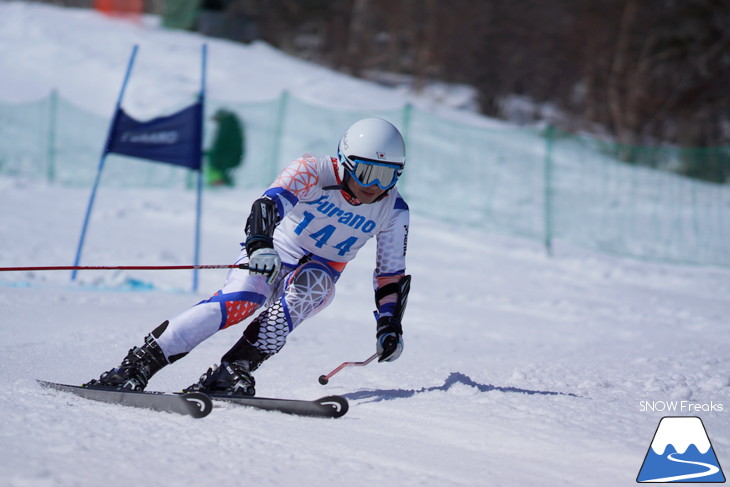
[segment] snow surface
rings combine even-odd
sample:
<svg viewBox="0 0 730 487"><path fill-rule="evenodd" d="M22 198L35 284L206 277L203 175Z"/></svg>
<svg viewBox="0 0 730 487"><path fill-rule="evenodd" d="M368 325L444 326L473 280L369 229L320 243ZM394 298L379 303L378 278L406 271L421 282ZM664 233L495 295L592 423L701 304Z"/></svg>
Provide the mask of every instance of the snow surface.
<svg viewBox="0 0 730 487"><path fill-rule="evenodd" d="M551 259L538 244L444 224L422 216L413 207L408 270L414 277L405 323L405 352L397 362L345 369L323 387L316 380L344 361L365 360L374 350L371 279L375 246L369 244L343 274L334 304L292 333L288 345L256 373L259 395L309 398L341 393L351 399L350 413L338 420L303 418L236 407L219 408L203 420L97 403L38 387L35 378L80 384L115 364L155 326L218 289L226 271L202 271L200 293L189 293L190 272L82 272L74 285L66 272L0 273L0 415L0 478L9 486L249 485L398 486L632 486L662 415L701 416L721 465L730 463L730 364L728 322L730 279L729 270L661 265L572 251ZM109 114L133 42L150 58L139 72L131 102L153 109L176 103L175 86L155 93L173 70L183 91L195 91L200 35L160 30L149 17L140 26L101 17L93 12L11 2L0 4L0 97L7 101L32 99L55 87L84 107ZM87 239L85 265L190 264L194 194L166 190L101 188ZM273 97L284 87L334 104L403 103L402 93L371 85L292 59L263 44L244 46L210 39L212 96L219 99ZM0 266L69 265L72 261L89 190L0 178ZM225 189L205 193L201 262L226 265L237 255L248 207L259 192ZM149 388L175 390L190 384L240 337L242 325L222 331L153 379ZM645 404L696 404L699 410L669 412Z"/></svg>

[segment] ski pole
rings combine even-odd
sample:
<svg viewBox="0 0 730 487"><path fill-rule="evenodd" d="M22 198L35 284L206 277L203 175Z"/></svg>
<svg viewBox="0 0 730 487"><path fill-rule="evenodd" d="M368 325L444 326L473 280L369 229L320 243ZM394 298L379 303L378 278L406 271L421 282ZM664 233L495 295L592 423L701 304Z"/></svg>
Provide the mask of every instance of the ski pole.
<svg viewBox="0 0 730 487"><path fill-rule="evenodd" d="M377 352L364 361L360 362L345 362L340 365L328 374L326 375L321 375L319 378L319 383L323 385L327 384L330 378L336 374L344 368L348 366L364 366L372 362L377 356Z"/></svg>
<svg viewBox="0 0 730 487"><path fill-rule="evenodd" d="M0 267L0 271L35 271L58 270L179 270L202 269L222 269L231 268L248 269L248 264L233 264L231 265L205 265L151 266L48 266L26 267Z"/></svg>

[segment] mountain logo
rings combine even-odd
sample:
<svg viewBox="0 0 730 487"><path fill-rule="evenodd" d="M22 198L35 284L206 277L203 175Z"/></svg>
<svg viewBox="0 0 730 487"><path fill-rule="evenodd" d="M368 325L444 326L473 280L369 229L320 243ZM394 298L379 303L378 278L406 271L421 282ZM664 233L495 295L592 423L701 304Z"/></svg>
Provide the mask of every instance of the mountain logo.
<svg viewBox="0 0 730 487"><path fill-rule="evenodd" d="M712 483L722 483L726 480L708 436L704 425L699 417L664 417L660 421L637 478L637 483L658 483L681 482Z"/></svg>

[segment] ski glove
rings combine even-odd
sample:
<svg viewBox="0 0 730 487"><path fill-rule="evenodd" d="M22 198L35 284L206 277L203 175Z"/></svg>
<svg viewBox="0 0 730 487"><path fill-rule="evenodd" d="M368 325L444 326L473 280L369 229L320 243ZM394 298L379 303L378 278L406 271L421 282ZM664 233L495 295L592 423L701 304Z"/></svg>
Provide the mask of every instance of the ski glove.
<svg viewBox="0 0 730 487"><path fill-rule="evenodd" d="M376 348L379 362L391 362L395 360L401 355L404 345L402 337L402 327L400 322L393 316L379 317L377 321Z"/></svg>
<svg viewBox="0 0 730 487"><path fill-rule="evenodd" d="M279 256L275 249L268 247L262 247L252 252L249 258L249 274L262 274L268 276L266 281L269 285L276 279L281 269L282 264Z"/></svg>

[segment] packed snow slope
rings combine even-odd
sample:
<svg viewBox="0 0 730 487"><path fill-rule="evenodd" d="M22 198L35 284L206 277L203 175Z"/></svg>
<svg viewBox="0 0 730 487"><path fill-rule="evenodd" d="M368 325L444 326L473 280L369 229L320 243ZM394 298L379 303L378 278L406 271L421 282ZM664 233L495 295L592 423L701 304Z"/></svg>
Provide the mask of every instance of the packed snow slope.
<svg viewBox="0 0 730 487"><path fill-rule="evenodd" d="M35 378L79 384L113 366L156 325L219 290L226 271L203 271L199 293L191 293L189 271L127 272L86 271L72 285L66 272L0 273L0 415L0 478L9 486L247 485L400 486L633 486L661 416L683 415L701 416L721 465L730 465L730 367L728 323L730 274L727 270L651 264L568 250L551 259L537 244L425 219L414 207L407 267L414 280L404 323L406 349L398 362L346 369L322 387L316 379L342 362L366 359L375 350L371 280L375 245L368 245L345 272L331 306L293 332L286 347L256 373L258 395L307 398L340 393L350 398L351 411L339 420L321 420L225 406L202 420L93 402L38 387ZM172 58L177 48L193 50L202 37L104 19L90 12L5 2L0 5L0 94L7 99L56 85L69 94L111 107L130 45L139 39ZM83 259L87 265L191 264L194 195L191 191L100 188ZM70 265L90 190L0 178L0 266ZM301 72L307 89L343 103L369 99L397 101L398 94L294 61L261 44L248 47L210 40L211 53L228 50L242 62L220 67L218 87L235 92L228 84L265 73L271 90L289 86ZM207 190L204 201L202 263L229 264L238 253L248 208L261 191ZM243 325L225 329L152 379L150 389L177 390L191 383L239 338Z"/></svg>

